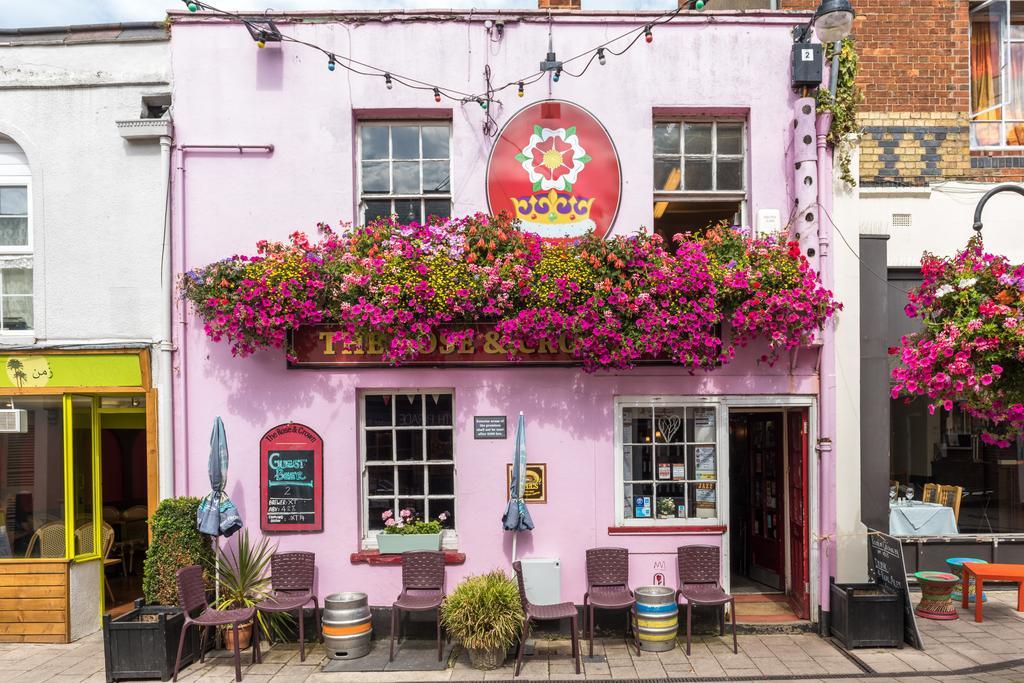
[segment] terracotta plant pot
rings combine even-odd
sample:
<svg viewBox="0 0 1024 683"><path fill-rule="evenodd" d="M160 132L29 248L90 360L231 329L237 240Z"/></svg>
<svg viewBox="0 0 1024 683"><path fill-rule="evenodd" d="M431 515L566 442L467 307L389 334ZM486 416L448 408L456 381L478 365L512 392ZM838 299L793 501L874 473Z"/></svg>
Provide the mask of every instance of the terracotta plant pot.
<svg viewBox="0 0 1024 683"><path fill-rule="evenodd" d="M250 647L252 635L253 624L251 621L239 625L238 629L239 645L241 651ZM234 647L234 629L231 625L224 628L224 645L226 650L233 651Z"/></svg>

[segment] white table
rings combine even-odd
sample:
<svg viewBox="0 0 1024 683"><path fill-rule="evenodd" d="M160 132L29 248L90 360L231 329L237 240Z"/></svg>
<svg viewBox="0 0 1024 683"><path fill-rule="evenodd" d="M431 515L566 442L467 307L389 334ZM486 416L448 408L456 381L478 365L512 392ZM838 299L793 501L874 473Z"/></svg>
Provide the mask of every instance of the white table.
<svg viewBox="0 0 1024 683"><path fill-rule="evenodd" d="M903 501L898 505L890 504L890 516L889 533L894 536L927 536L954 535L959 533L957 527L953 509L936 503L926 503L919 501Z"/></svg>

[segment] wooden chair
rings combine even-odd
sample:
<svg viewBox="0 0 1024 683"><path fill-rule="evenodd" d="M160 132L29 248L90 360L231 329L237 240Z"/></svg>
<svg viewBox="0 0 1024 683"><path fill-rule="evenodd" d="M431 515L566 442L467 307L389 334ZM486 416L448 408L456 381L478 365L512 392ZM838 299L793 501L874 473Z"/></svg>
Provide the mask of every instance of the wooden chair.
<svg viewBox="0 0 1024 683"><path fill-rule="evenodd" d="M898 492L900 484L898 480L890 480L890 487L893 487L897 489Z"/></svg>
<svg viewBox="0 0 1024 683"><path fill-rule="evenodd" d="M960 507L963 494L963 487L954 485L943 485L939 487L936 501L945 506L953 509L955 520L958 522Z"/></svg>
<svg viewBox="0 0 1024 683"><path fill-rule="evenodd" d="M37 545L39 545L39 558L64 558L66 553L65 544L65 527L63 523L55 522L43 525L34 532L30 540L25 554L25 558L31 558Z"/></svg>
<svg viewBox="0 0 1024 683"><path fill-rule="evenodd" d="M928 483L924 485L922 492L921 501L925 503L939 503L939 493L940 485L933 483Z"/></svg>

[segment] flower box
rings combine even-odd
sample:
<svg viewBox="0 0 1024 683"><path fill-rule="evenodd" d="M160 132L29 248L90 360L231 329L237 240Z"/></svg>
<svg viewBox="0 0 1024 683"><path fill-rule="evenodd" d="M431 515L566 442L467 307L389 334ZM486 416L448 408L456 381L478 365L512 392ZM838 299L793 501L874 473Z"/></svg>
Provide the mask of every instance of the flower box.
<svg viewBox="0 0 1024 683"><path fill-rule="evenodd" d="M167 681L172 677L179 637L184 624L184 614L180 608L168 606L143 606L142 600L137 600L133 609L125 614L116 618L104 615L103 622L104 650L106 681L134 680L156 678ZM200 658L200 629L192 628L186 636L181 661L182 669ZM212 646L212 638L207 641L207 647Z"/></svg>
<svg viewBox="0 0 1024 683"><path fill-rule="evenodd" d="M441 533L431 534L388 534L382 533L377 535L378 548L381 554L398 554L411 551L439 551L441 546Z"/></svg>
<svg viewBox="0 0 1024 683"><path fill-rule="evenodd" d="M862 647L902 647L904 630L903 613L904 606L903 597L875 583L857 584L838 584L833 581L830 586L831 604L831 635L841 642L846 649Z"/></svg>

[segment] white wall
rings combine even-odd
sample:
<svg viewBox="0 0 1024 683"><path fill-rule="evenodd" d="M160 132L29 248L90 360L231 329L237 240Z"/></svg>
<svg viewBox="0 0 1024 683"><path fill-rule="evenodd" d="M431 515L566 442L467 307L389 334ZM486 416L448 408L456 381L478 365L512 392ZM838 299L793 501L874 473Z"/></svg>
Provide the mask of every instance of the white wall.
<svg viewBox="0 0 1024 683"><path fill-rule="evenodd" d="M10 137L25 151L32 174L32 221L34 246L35 338L0 337L0 344L100 340L144 340L160 338L162 307L160 262L164 220L159 144L152 142L127 142L120 137L115 121L140 118L143 95L170 92L169 44L165 41L16 46L0 44L0 63L4 64L4 78L0 85L0 134Z"/></svg>
<svg viewBox="0 0 1024 683"><path fill-rule="evenodd" d="M972 228L974 211L978 201L995 184L949 181L926 188L861 188L860 224L861 232L888 233L888 267L919 267L921 254L926 251L942 255L951 255L963 247L974 232ZM992 198L987 204L982 217L984 224L983 234L987 251L1007 255L1013 263L1024 263L1024 241L1021 237L1021 229L1024 222L1024 197L1013 193L1003 193ZM912 227L892 227L892 214L910 214Z"/></svg>

